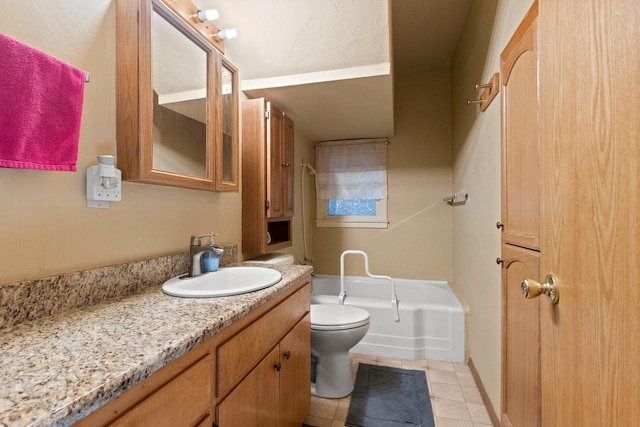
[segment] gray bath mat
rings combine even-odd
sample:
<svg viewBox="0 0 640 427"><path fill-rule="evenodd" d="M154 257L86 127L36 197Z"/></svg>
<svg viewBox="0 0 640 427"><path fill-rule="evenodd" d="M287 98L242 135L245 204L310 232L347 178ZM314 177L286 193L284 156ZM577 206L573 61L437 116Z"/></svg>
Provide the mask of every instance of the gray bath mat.
<svg viewBox="0 0 640 427"><path fill-rule="evenodd" d="M430 401L425 372L365 364L359 364L355 383L346 420L345 425L355 427L396 427L407 426L434 427L435 423Z"/></svg>

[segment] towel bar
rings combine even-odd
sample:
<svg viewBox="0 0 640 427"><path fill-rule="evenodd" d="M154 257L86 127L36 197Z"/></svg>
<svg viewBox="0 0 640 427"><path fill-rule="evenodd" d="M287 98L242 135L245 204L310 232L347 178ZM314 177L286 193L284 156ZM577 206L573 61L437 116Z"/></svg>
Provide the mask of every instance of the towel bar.
<svg viewBox="0 0 640 427"><path fill-rule="evenodd" d="M467 192L458 192L448 197L442 199L446 202L451 205L456 204L465 204L469 197Z"/></svg>

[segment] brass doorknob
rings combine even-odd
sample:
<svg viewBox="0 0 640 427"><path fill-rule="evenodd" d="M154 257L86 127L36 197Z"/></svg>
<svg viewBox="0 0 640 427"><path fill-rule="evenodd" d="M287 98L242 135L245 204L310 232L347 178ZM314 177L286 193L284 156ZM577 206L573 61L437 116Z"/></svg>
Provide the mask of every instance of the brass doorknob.
<svg viewBox="0 0 640 427"><path fill-rule="evenodd" d="M538 282L532 279L523 278L521 282L521 291L524 297L528 299L532 299L537 297L542 294L546 295L548 302L556 305L559 299L558 280L552 275L548 273L543 283Z"/></svg>

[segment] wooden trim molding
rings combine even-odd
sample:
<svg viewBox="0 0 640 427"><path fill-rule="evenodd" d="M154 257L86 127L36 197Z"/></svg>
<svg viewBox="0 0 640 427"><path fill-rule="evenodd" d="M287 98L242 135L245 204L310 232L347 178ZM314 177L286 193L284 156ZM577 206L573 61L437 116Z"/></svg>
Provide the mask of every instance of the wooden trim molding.
<svg viewBox="0 0 640 427"><path fill-rule="evenodd" d="M477 385L483 401L487 410L493 426L498 427L500 426L500 422L487 393L483 385L482 381L478 372L471 358L469 358L468 365L470 369L474 379Z"/></svg>

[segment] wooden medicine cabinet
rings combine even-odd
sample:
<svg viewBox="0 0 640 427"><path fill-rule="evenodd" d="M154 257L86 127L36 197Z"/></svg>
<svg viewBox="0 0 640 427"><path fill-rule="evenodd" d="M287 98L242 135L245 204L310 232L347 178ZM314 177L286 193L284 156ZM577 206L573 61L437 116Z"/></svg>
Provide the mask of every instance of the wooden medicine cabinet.
<svg viewBox="0 0 640 427"><path fill-rule="evenodd" d="M221 42L205 36L198 26L203 25L207 29L211 24L189 22L196 17L197 7L188 1L156 0L117 0L116 58L117 138L118 167L122 170L123 180L213 191L238 191L238 81L236 68L223 56Z"/></svg>

